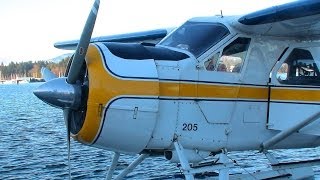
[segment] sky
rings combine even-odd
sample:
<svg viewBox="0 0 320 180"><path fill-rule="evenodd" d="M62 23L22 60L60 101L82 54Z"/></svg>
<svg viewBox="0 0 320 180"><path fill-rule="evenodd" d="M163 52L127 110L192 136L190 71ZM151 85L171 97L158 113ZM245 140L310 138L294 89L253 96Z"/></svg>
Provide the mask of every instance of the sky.
<svg viewBox="0 0 320 180"><path fill-rule="evenodd" d="M12 61L16 62L27 61L49 60L63 54L73 52L54 48L53 44L59 41L79 39L84 25L94 0L0 0L0 62L7 64ZM190 18L200 16L212 16L220 14L221 9L224 16L229 15L241 15L265 8L289 2L294 0L252 0L248 1L232 0L100 0L100 7L94 31L92 37L133 32L178 26Z"/></svg>

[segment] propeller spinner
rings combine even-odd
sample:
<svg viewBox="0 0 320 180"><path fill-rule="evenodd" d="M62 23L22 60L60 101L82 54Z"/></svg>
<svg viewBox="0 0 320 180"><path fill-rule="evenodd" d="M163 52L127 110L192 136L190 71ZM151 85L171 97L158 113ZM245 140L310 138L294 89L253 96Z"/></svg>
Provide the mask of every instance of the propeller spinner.
<svg viewBox="0 0 320 180"><path fill-rule="evenodd" d="M88 83L86 76L85 58L90 42L100 3L100 0L95 0L83 30L73 58L71 60L71 65L68 73L67 78L57 78L49 81L45 83L36 89L34 93L37 97L51 106L63 109L64 117L67 129L68 154L69 166L69 178L70 176L70 133L77 133L80 129L83 123L86 111L86 105L88 90L87 91Z"/></svg>

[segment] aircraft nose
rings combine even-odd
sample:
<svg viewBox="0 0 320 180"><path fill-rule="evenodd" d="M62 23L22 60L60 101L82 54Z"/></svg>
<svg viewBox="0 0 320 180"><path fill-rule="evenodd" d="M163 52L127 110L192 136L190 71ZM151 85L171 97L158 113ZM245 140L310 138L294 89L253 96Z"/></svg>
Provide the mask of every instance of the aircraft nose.
<svg viewBox="0 0 320 180"><path fill-rule="evenodd" d="M66 78L57 78L43 84L40 86L35 90L33 92L37 97L46 103L52 106L63 109L65 108L78 109L81 103L81 87L73 84L68 84L66 80Z"/></svg>

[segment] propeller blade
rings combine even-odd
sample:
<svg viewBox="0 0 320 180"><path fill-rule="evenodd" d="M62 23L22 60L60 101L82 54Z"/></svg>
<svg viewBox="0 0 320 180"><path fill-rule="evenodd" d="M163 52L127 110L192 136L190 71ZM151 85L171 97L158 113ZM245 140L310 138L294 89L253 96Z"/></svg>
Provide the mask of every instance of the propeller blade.
<svg viewBox="0 0 320 180"><path fill-rule="evenodd" d="M70 157L70 123L71 119L69 118L71 118L70 114L72 113L70 109L68 108L67 108L63 110L64 117L67 130L67 141L68 157L68 165L69 175L69 179L71 179L71 172Z"/></svg>
<svg viewBox="0 0 320 180"><path fill-rule="evenodd" d="M46 82L56 78L58 78L54 73L47 68L43 67L41 69L41 73L42 77Z"/></svg>
<svg viewBox="0 0 320 180"><path fill-rule="evenodd" d="M71 84L75 84L75 83L78 78L81 71L81 68L85 60L86 53L89 45L92 34L100 3L100 0L95 0L90 13L88 17L85 25L79 42L71 64L70 70L68 75L67 82Z"/></svg>

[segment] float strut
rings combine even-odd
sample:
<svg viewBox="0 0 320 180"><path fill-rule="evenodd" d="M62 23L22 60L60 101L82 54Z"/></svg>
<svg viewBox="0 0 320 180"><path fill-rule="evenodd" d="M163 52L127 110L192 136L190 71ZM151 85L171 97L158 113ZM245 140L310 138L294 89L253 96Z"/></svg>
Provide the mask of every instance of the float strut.
<svg viewBox="0 0 320 180"><path fill-rule="evenodd" d="M128 174L133 171L134 168L138 165L146 158L150 155L148 154L142 154L134 161L126 168L115 178L117 180L122 179Z"/></svg>
<svg viewBox="0 0 320 180"><path fill-rule="evenodd" d="M118 163L119 157L120 157L120 153L116 152L115 152L112 162L112 163L108 171L107 178L105 179L110 180L111 180L115 169Z"/></svg>
<svg viewBox="0 0 320 180"><path fill-rule="evenodd" d="M229 180L229 168L226 167L226 168L221 169L219 172L219 180ZM225 164L226 164L230 161L229 160L226 154L227 153L226 150L223 149L221 154L219 156L219 162Z"/></svg>
<svg viewBox="0 0 320 180"><path fill-rule="evenodd" d="M192 173L190 172L191 168L188 161L185 156L184 153L184 149L181 144L176 141L175 140L174 145L176 150L182 167L184 175L186 180L194 180L194 177Z"/></svg>

